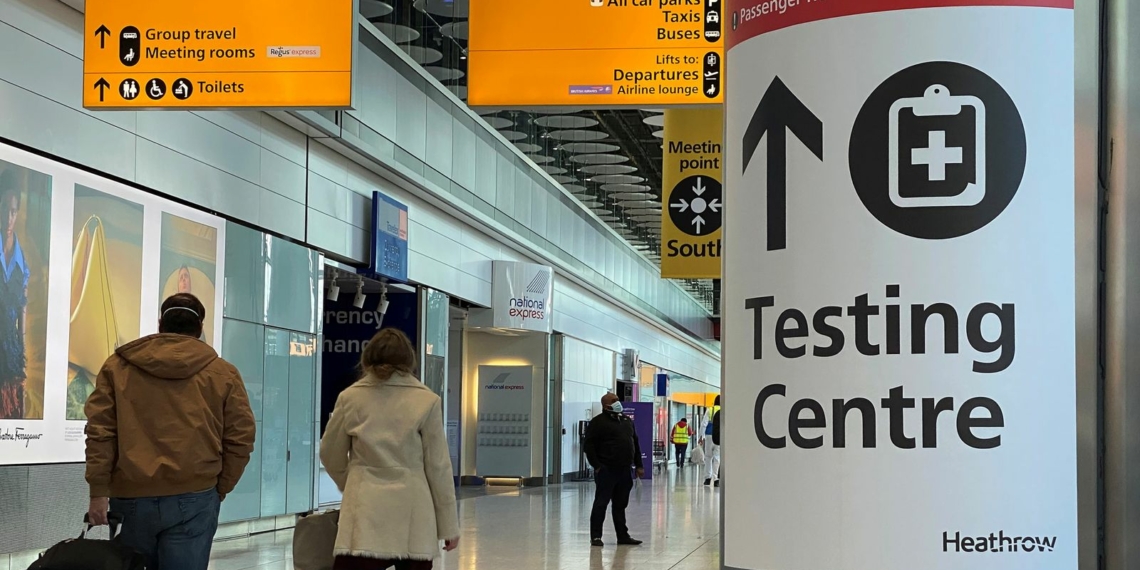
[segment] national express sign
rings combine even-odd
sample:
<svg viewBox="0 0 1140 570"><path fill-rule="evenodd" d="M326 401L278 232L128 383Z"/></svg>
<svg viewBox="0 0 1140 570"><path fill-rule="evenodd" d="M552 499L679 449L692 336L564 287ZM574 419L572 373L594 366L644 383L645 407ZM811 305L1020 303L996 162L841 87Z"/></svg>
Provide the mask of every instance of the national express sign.
<svg viewBox="0 0 1140 570"><path fill-rule="evenodd" d="M553 272L552 267L527 263L504 261L494 261L493 266L493 327L551 333L553 329L553 320L551 310L553 287Z"/></svg>

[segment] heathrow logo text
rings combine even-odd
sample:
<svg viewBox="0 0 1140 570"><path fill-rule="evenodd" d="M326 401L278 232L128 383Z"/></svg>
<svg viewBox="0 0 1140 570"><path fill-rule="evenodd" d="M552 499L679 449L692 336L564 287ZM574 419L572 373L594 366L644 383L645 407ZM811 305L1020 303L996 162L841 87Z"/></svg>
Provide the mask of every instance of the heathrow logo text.
<svg viewBox="0 0 1140 570"><path fill-rule="evenodd" d="M973 536L963 536L961 532L957 532L952 536L947 532L943 532L942 541L943 552L982 554L1011 553L1041 553L1052 552L1056 549L1057 536L1007 536L1004 530L996 533L992 532L987 535Z"/></svg>

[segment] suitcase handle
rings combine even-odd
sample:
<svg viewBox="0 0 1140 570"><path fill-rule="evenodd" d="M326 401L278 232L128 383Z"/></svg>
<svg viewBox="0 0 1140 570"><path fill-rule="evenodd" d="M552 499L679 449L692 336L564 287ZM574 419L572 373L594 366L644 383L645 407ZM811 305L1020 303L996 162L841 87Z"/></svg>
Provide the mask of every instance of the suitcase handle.
<svg viewBox="0 0 1140 570"><path fill-rule="evenodd" d="M113 539L117 537L122 526L126 518L120 513L108 512L108 518L110 533L110 537ZM84 514L83 522L86 526L85 530L78 536L82 539L86 537L87 533L91 531L94 527L94 525L90 523L90 514Z"/></svg>

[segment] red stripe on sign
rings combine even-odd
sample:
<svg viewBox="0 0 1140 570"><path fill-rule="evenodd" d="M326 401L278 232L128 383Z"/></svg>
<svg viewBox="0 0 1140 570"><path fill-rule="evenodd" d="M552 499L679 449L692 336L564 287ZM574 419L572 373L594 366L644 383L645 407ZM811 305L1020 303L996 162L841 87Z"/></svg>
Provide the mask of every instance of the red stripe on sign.
<svg viewBox="0 0 1140 570"><path fill-rule="evenodd" d="M1074 9L1074 0L730 0L728 13L731 14L725 46L730 48L759 35L769 32L805 23L841 17L879 12L927 8L970 7L1031 7L1069 9Z"/></svg>

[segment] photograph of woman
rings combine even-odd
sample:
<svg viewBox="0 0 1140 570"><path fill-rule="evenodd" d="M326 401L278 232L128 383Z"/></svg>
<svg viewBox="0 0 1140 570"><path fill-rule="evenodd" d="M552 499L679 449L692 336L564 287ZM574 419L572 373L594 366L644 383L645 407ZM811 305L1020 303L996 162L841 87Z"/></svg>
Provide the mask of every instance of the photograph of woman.
<svg viewBox="0 0 1140 570"><path fill-rule="evenodd" d="M50 234L50 176L0 161L0 293L0 419L43 419L43 380L46 337L47 242Z"/></svg>
<svg viewBox="0 0 1140 570"><path fill-rule="evenodd" d="M163 299L177 293L191 293L200 299L205 306L208 314L213 314L216 288L218 233L216 228L163 212L160 266L160 288ZM212 319L208 319L204 328L204 339L209 345L214 343L214 325Z"/></svg>
<svg viewBox="0 0 1140 570"><path fill-rule="evenodd" d="M183 265L178 272L178 293L187 293L192 294L193 292L191 272L187 266Z"/></svg>

